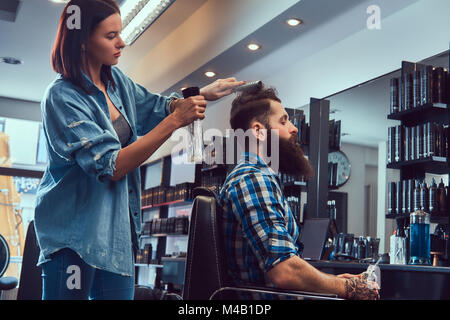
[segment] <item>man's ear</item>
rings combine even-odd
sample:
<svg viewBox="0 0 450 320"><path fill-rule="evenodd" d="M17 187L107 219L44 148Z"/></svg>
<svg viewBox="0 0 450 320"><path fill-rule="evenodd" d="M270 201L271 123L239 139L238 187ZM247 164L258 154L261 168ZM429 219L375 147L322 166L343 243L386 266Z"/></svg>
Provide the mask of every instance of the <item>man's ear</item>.
<svg viewBox="0 0 450 320"><path fill-rule="evenodd" d="M265 141L267 138L267 130L264 125L257 121L254 121L251 125L251 127L252 133L255 138L260 141Z"/></svg>

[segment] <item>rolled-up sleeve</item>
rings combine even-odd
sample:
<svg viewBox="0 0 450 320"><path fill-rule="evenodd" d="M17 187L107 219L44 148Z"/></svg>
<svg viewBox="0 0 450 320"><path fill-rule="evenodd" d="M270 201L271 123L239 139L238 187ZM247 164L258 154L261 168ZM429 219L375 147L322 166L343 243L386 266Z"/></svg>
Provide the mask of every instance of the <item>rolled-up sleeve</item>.
<svg viewBox="0 0 450 320"><path fill-rule="evenodd" d="M109 181L114 174L116 160L121 147L120 143L114 135L108 130L103 129L98 125L85 104L80 98L78 101L72 92L64 92L64 88L56 88L53 92L49 93L42 102L43 124L47 137L50 148L60 157L68 162L73 162L79 165L86 174L96 178L100 182L104 182Z"/></svg>
<svg viewBox="0 0 450 320"><path fill-rule="evenodd" d="M286 226L285 218L286 214L282 204L282 196L281 191L272 180L274 178L258 173L248 173L231 191L230 199L234 208L233 212L237 214L237 218L241 223L244 234L257 259L260 266L266 272L279 263L297 254L297 251L294 240L288 232Z"/></svg>
<svg viewBox="0 0 450 320"><path fill-rule="evenodd" d="M136 112L136 127L138 136L143 136L157 126L164 118L170 114L170 105L173 100L182 98L182 96L176 92L172 93L168 96L165 96L149 92L146 88L141 85L136 83L127 76L122 73L123 76L127 79L130 90L134 97ZM116 69L120 72L122 71Z"/></svg>

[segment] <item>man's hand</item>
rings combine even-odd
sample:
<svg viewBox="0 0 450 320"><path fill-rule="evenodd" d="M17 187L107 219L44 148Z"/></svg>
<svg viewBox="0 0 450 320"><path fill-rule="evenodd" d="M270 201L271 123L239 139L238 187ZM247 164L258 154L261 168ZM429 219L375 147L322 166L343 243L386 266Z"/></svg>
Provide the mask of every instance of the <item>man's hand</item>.
<svg viewBox="0 0 450 320"><path fill-rule="evenodd" d="M361 274L352 274L347 273L343 274L337 275L338 278L351 279L351 278L360 277L362 276L362 272Z"/></svg>
<svg viewBox="0 0 450 320"><path fill-rule="evenodd" d="M362 273L362 274L355 276L348 274L340 275L337 277L343 278L345 282L345 298L355 300L376 300L380 299L379 293L377 289L369 289L367 281L367 273ZM373 288L377 288L377 283L371 283Z"/></svg>
<svg viewBox="0 0 450 320"><path fill-rule="evenodd" d="M214 101L219 99L232 93L232 88L245 84L245 81L237 81L233 76L232 78L220 79L217 80L201 89L200 90L200 95L204 96L206 100L210 101Z"/></svg>

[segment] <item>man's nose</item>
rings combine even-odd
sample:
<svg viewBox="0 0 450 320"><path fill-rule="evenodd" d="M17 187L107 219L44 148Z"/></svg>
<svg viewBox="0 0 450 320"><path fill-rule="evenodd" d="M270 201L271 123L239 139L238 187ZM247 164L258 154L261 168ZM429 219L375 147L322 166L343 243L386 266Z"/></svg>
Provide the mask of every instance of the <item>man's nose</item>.
<svg viewBox="0 0 450 320"><path fill-rule="evenodd" d="M297 134L298 132L298 130L292 123L290 133L293 134Z"/></svg>

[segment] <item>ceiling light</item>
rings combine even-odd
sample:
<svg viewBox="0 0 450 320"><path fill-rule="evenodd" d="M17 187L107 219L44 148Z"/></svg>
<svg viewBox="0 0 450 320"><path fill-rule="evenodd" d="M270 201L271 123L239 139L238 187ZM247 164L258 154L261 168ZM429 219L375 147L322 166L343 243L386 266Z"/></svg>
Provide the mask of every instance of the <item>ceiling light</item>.
<svg viewBox="0 0 450 320"><path fill-rule="evenodd" d="M302 20L295 18L291 18L286 21L287 24L291 26L297 26L303 23Z"/></svg>
<svg viewBox="0 0 450 320"><path fill-rule="evenodd" d="M214 72L210 71L206 72L205 71L205 76L209 77L210 78L214 77L216 74Z"/></svg>
<svg viewBox="0 0 450 320"><path fill-rule="evenodd" d="M134 0L125 0L120 7L123 27L121 35L127 45L131 45L166 9L176 0L142 0L138 1Z"/></svg>
<svg viewBox="0 0 450 320"><path fill-rule="evenodd" d="M13 57L0 57L0 62L4 62L5 63L14 65L23 64L23 61L20 60Z"/></svg>
<svg viewBox="0 0 450 320"><path fill-rule="evenodd" d="M252 43L247 46L249 50L254 51L256 51L260 49L261 47L261 46L255 43Z"/></svg>
<svg viewBox="0 0 450 320"><path fill-rule="evenodd" d="M48 0L55 3L67 3L70 1L68 0Z"/></svg>

